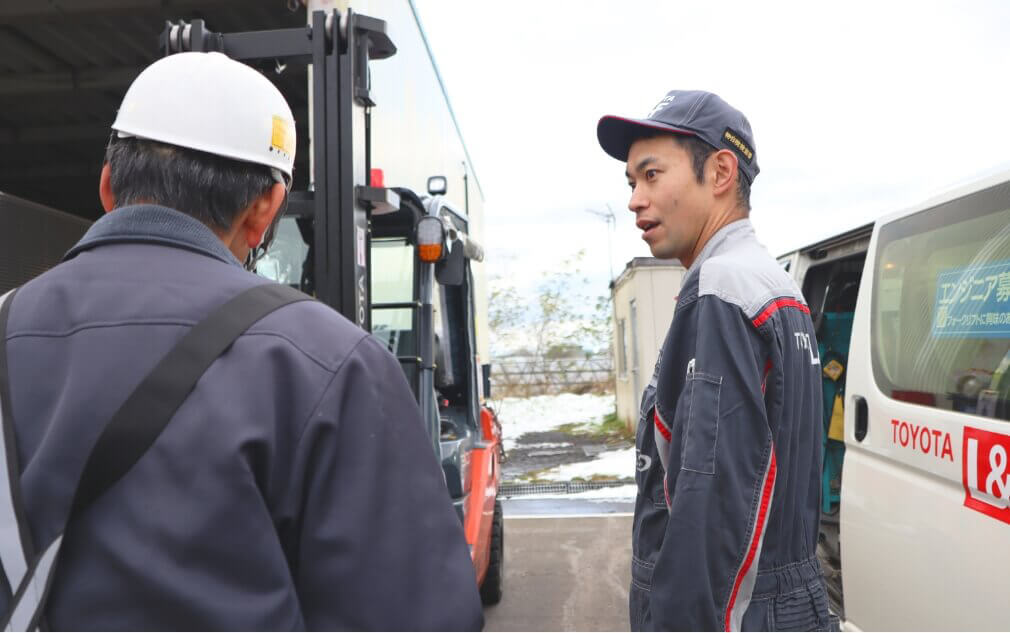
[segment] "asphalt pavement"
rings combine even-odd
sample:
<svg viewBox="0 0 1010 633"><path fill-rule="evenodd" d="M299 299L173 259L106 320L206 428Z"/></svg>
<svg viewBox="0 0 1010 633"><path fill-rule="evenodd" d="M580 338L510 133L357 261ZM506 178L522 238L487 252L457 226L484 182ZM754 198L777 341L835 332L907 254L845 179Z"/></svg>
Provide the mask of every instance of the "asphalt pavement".
<svg viewBox="0 0 1010 633"><path fill-rule="evenodd" d="M627 600L630 581L631 515L621 512L627 505L616 506L609 514L583 515L582 510L601 507L597 504L586 506L568 503L553 504L557 514L531 517L518 515L514 504L505 513L505 574L503 598L499 604L485 609L486 631L628 631L629 625ZM540 505L541 512L550 506Z"/></svg>

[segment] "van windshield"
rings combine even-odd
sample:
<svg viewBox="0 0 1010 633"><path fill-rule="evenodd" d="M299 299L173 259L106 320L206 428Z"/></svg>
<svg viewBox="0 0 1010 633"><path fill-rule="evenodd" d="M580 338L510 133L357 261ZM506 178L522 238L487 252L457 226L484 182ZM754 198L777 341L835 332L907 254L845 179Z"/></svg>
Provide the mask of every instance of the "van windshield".
<svg viewBox="0 0 1010 633"><path fill-rule="evenodd" d="M872 333L874 375L881 390L894 399L1010 421L1010 309L1010 186L1000 185L885 225L881 230L875 268Z"/></svg>

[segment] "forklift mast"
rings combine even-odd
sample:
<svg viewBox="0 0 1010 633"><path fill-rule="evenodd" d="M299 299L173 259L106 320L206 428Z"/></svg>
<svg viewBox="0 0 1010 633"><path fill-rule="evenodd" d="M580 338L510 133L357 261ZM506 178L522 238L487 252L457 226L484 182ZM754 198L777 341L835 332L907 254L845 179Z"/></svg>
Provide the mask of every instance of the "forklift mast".
<svg viewBox="0 0 1010 633"><path fill-rule="evenodd" d="M307 235L312 260L306 268L313 272L302 286L307 291L364 329L370 331L369 288L369 214L398 209L396 195L387 189L370 187L366 152L364 169L355 164L355 147L370 146L369 109L374 106L369 89L368 63L395 55L397 48L387 35L385 21L354 13L349 8L345 13L316 11L306 27L235 33L216 33L208 30L202 20L167 24L159 42L163 56L184 51L220 52L240 61L276 60L276 64L312 64L313 141L311 149L314 175L308 191L291 191L286 214L296 218ZM355 117L365 117L364 138L354 138Z"/></svg>

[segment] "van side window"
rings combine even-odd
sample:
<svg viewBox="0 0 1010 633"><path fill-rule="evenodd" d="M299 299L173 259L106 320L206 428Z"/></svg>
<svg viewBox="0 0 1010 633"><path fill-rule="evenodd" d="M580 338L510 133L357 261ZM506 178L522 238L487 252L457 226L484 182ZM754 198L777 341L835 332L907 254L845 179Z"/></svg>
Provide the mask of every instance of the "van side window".
<svg viewBox="0 0 1010 633"><path fill-rule="evenodd" d="M892 399L1010 421L1010 211L1010 186L1003 184L938 206L883 226L879 234L874 274L872 314L873 371L879 388Z"/></svg>

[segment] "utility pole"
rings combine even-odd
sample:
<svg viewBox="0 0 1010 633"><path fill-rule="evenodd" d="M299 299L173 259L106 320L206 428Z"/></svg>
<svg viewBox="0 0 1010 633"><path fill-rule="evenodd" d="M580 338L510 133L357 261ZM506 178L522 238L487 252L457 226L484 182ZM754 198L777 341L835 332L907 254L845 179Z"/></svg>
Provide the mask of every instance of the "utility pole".
<svg viewBox="0 0 1010 633"><path fill-rule="evenodd" d="M612 246L613 236L616 226L616 217L609 203L606 203L606 211L595 209L585 209L585 211L602 219L608 224L608 254L609 276L609 281L613 283L614 277L612 254Z"/></svg>

